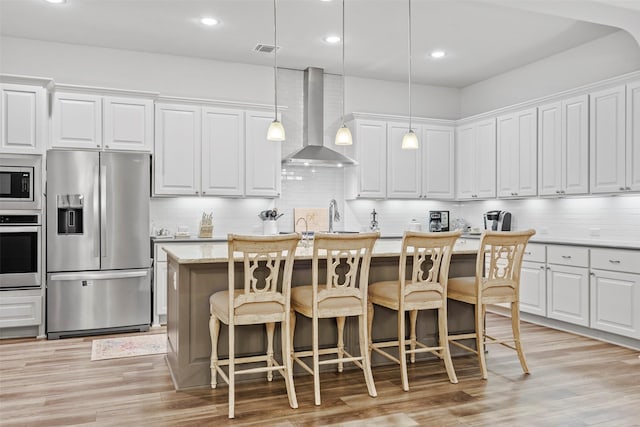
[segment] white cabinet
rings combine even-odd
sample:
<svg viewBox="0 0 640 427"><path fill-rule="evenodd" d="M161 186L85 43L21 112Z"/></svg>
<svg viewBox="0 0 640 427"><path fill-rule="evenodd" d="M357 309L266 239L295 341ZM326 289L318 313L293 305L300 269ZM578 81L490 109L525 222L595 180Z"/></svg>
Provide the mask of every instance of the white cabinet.
<svg viewBox="0 0 640 427"><path fill-rule="evenodd" d="M53 99L51 148L65 148L98 150L103 149L123 151L135 151L150 152L153 145L153 103L151 99L132 97L116 97L93 94L56 92Z"/></svg>
<svg viewBox="0 0 640 427"><path fill-rule="evenodd" d="M546 257L545 252L545 246L541 244L529 243L525 250L521 271L520 288L520 302L519 307L521 312L525 312L542 316L546 316L546 274L545 263Z"/></svg>
<svg viewBox="0 0 640 427"><path fill-rule="evenodd" d="M452 200L455 196L454 175L455 158L454 155L455 151L454 142L454 128L447 126L423 125L420 140L422 156L422 197L428 199Z"/></svg>
<svg viewBox="0 0 640 427"><path fill-rule="evenodd" d="M409 123L395 122L387 122L387 136L386 140L387 150L387 198L417 199L422 196L421 186L422 178L422 152L424 145L424 140L419 140L421 149L415 150L401 149L403 136L408 132ZM413 128L420 137L420 125Z"/></svg>
<svg viewBox="0 0 640 427"><path fill-rule="evenodd" d="M621 86L592 93L590 97L590 185L591 193L606 193L627 191L625 153L626 148L625 123L625 87Z"/></svg>
<svg viewBox="0 0 640 427"><path fill-rule="evenodd" d="M155 120L156 134L154 153L154 195L196 195L200 193L201 141L201 124L200 107L185 105L163 104L156 104Z"/></svg>
<svg viewBox="0 0 640 427"><path fill-rule="evenodd" d="M9 296L5 294L0 300L0 328L8 328L28 326L39 326L42 322L42 296L38 295L28 296L30 295L20 296Z"/></svg>
<svg viewBox="0 0 640 427"><path fill-rule="evenodd" d="M46 113L46 90L42 87L35 86L3 83L0 87L0 153L27 154L42 154L45 145Z"/></svg>
<svg viewBox="0 0 640 427"><path fill-rule="evenodd" d="M167 307L167 257L166 253L161 247L166 246L170 247L173 245L160 242L155 242L154 247L154 263L153 286L154 295L153 308L153 317L152 321L154 326L166 323Z"/></svg>
<svg viewBox="0 0 640 427"><path fill-rule="evenodd" d="M154 195L190 195L274 197L280 195L281 175L281 144L266 140L267 129L274 117L269 113L184 104L174 104L156 103L156 135L154 165Z"/></svg>
<svg viewBox="0 0 640 427"><path fill-rule="evenodd" d="M588 248L553 245L547 247L547 317L583 326L589 326L589 285L588 262Z"/></svg>
<svg viewBox="0 0 640 427"><path fill-rule="evenodd" d="M497 187L498 197L514 197L535 196L537 192L537 110L533 108L497 117Z"/></svg>
<svg viewBox="0 0 640 427"><path fill-rule="evenodd" d="M496 194L496 122L494 118L462 126L457 129L456 154L456 198L461 199L482 199L495 198Z"/></svg>
<svg viewBox="0 0 640 427"><path fill-rule="evenodd" d="M640 339L640 251L605 249L591 249L592 268L590 280L591 294L591 327L596 329L634 338Z"/></svg>
<svg viewBox="0 0 640 427"><path fill-rule="evenodd" d="M245 170L244 159L244 121L243 112L239 110L223 109L216 109L205 106L202 110L202 194L212 194L230 196L238 196L243 195Z"/></svg>
<svg viewBox="0 0 640 427"><path fill-rule="evenodd" d="M245 114L245 144L246 160L245 158L246 184L245 192L246 196L274 197L280 195L281 187L281 143L267 140L266 136L269 126L273 120L273 113L248 111Z"/></svg>
<svg viewBox="0 0 640 427"><path fill-rule="evenodd" d="M626 85L627 92L626 97L627 105L626 112L627 118L626 123L627 127L626 132L626 188L630 191L640 191L640 81Z"/></svg>
<svg viewBox="0 0 640 427"><path fill-rule="evenodd" d="M387 125L385 121L376 120L356 119L353 123L352 127L354 143L353 148L354 152L353 157L358 162L357 166L347 168L346 172L348 176L346 194L347 198L385 198L387 193Z"/></svg>
<svg viewBox="0 0 640 427"><path fill-rule="evenodd" d="M589 156L588 95L580 96L545 105L538 108L538 193L543 195L587 194L589 181Z"/></svg>

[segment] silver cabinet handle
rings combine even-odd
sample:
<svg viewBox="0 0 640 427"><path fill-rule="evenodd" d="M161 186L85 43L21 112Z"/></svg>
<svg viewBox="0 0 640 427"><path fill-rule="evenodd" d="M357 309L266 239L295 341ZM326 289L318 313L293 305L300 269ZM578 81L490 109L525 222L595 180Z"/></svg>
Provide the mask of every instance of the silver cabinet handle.
<svg viewBox="0 0 640 427"><path fill-rule="evenodd" d="M592 273L591 271L590 276L595 277L596 275L593 271Z"/></svg>
<svg viewBox="0 0 640 427"><path fill-rule="evenodd" d="M628 190L631 190L631 187L627 187L624 189Z"/></svg>
<svg viewBox="0 0 640 427"><path fill-rule="evenodd" d="M538 268L543 269L545 269L545 267L546 266L542 265Z"/></svg>
<svg viewBox="0 0 640 427"><path fill-rule="evenodd" d="M529 252L525 251L524 254L527 255L531 255L531 252Z"/></svg>
<svg viewBox="0 0 640 427"><path fill-rule="evenodd" d="M570 259L573 258L569 255L562 255L562 258L565 259Z"/></svg>
<svg viewBox="0 0 640 427"><path fill-rule="evenodd" d="M609 259L609 262L615 264L620 264L621 261L619 260L615 260Z"/></svg>
<svg viewBox="0 0 640 427"><path fill-rule="evenodd" d="M619 190L621 191L625 191L625 187L620 187Z"/></svg>

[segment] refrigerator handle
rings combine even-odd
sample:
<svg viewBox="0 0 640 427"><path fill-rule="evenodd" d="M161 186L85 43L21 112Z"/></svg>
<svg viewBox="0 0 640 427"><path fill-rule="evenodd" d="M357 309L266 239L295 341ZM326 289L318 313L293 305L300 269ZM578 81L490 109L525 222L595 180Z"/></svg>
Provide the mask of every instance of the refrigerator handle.
<svg viewBox="0 0 640 427"><path fill-rule="evenodd" d="M95 169L94 177L93 200L93 243L93 247L94 257L100 258L100 210L99 212L100 199L99 174L100 170L98 165Z"/></svg>
<svg viewBox="0 0 640 427"><path fill-rule="evenodd" d="M101 230L100 234L101 250L102 257L106 257L107 249L107 191L106 187L107 177L107 167L101 165L100 168L100 211Z"/></svg>
<svg viewBox="0 0 640 427"><path fill-rule="evenodd" d="M120 279L143 277L148 276L149 272L148 270L136 270L132 271L117 271L95 272L84 272L62 273L49 274L48 280L55 281L91 280L97 280Z"/></svg>

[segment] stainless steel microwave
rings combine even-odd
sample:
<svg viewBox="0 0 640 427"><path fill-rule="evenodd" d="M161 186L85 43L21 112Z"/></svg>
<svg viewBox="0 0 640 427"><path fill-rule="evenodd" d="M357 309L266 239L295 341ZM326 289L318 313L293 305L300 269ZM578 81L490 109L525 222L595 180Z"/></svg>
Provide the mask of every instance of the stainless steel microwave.
<svg viewBox="0 0 640 427"><path fill-rule="evenodd" d="M0 158L0 204L3 210L33 210L40 209L41 205L41 156L36 156L2 155Z"/></svg>

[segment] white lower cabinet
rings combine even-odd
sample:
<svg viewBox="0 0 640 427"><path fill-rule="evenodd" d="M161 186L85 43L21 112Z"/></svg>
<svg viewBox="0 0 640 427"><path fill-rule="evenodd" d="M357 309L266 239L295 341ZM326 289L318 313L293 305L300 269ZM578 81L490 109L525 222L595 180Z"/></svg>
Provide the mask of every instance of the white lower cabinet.
<svg viewBox="0 0 640 427"><path fill-rule="evenodd" d="M640 251L633 251L606 249L592 249L591 253L592 261L592 269L590 274L591 306L591 327L597 329L633 338L640 339Z"/></svg>
<svg viewBox="0 0 640 427"><path fill-rule="evenodd" d="M167 307L167 257L166 253L162 248L162 246L171 246L171 245L163 242L159 243L157 241L154 245L154 261L153 284L153 291L154 295L153 302L153 326L166 323Z"/></svg>
<svg viewBox="0 0 640 427"><path fill-rule="evenodd" d="M553 245L548 247L547 256L547 317L583 326L589 326L589 295L588 248Z"/></svg>
<svg viewBox="0 0 640 427"><path fill-rule="evenodd" d="M525 250L521 271L520 290L520 302L519 307L521 312L529 313L545 317L547 313L546 308L546 281L545 266L546 254L545 245L532 243L529 243Z"/></svg>
<svg viewBox="0 0 640 427"><path fill-rule="evenodd" d="M36 326L42 324L42 296L38 295L28 296L9 296L3 295L0 299L0 328L8 328L28 326Z"/></svg>

